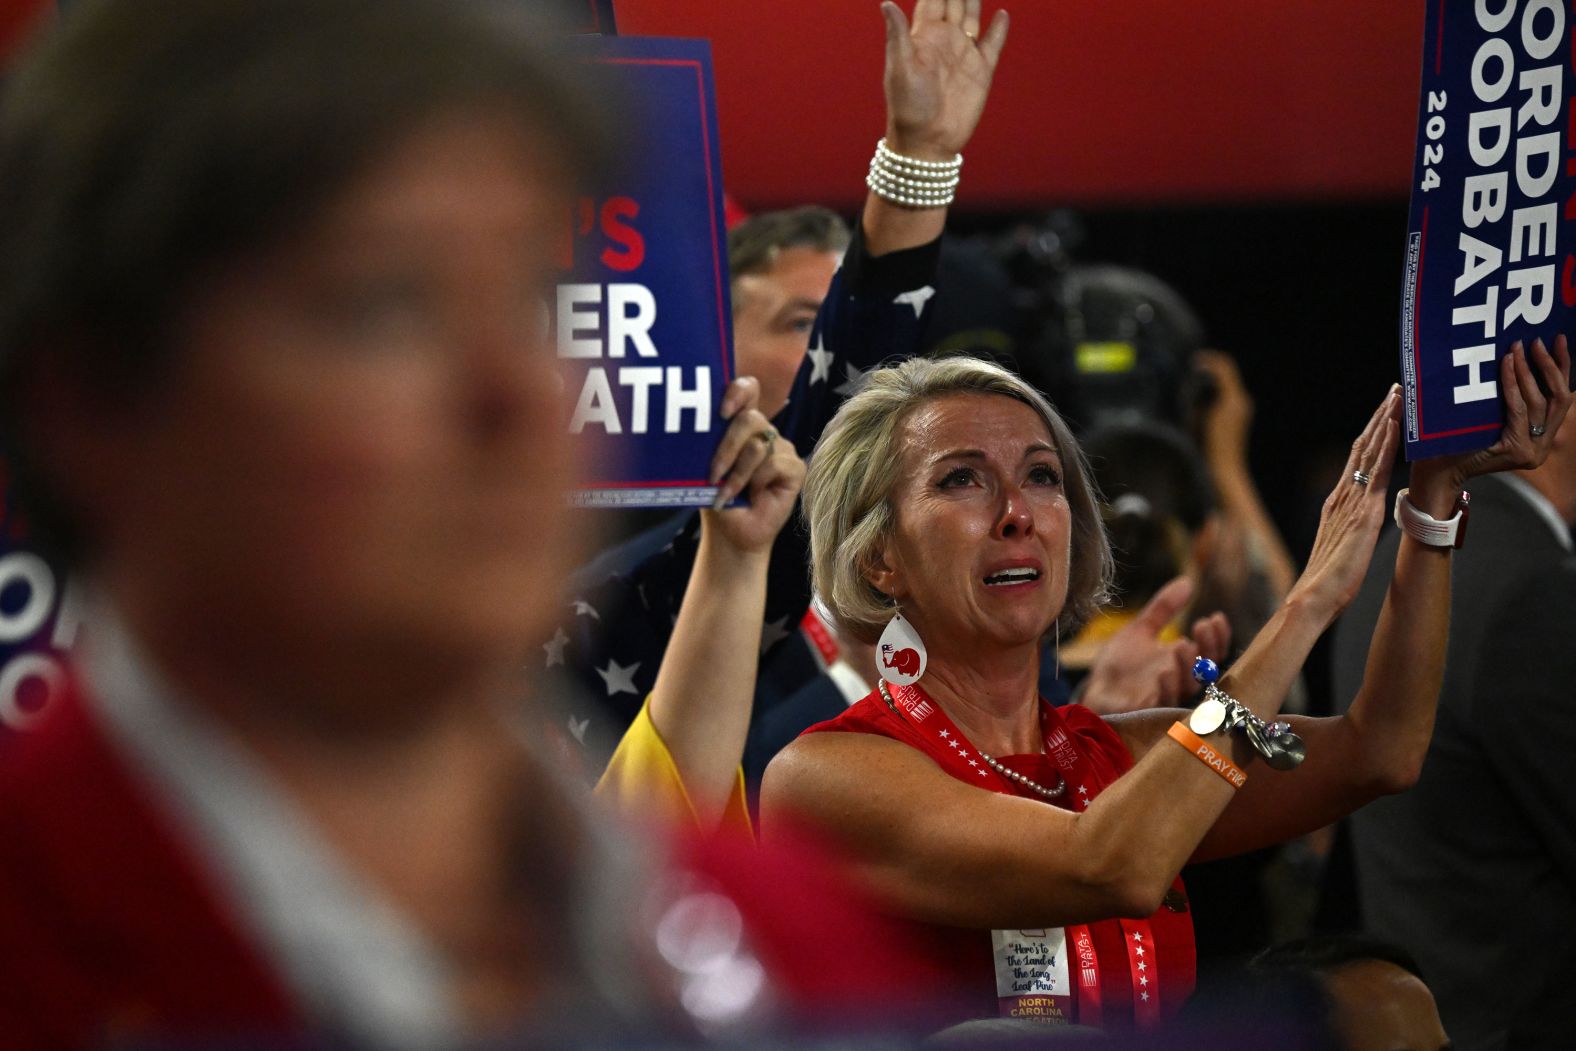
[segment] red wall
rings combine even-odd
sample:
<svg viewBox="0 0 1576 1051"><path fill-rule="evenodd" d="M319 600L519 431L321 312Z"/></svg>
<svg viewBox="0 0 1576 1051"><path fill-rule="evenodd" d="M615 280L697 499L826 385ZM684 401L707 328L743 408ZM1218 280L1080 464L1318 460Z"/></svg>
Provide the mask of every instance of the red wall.
<svg viewBox="0 0 1576 1051"><path fill-rule="evenodd" d="M1365 197L1406 193L1410 177L1423 23L1428 0L1008 0L1013 26L984 123L968 153L962 199L969 205ZM708 37L713 41L727 183L732 194L750 206L814 200L847 205L858 199L864 168L884 122L881 93L882 19L874 0L616 0L619 28L625 33Z"/></svg>
<svg viewBox="0 0 1576 1051"><path fill-rule="evenodd" d="M968 153L962 201L970 206L1262 199L1351 198L1405 193L1410 176L1423 18L1431 0L1010 0L1013 26L986 118ZM626 33L709 37L714 46L727 182L732 193L748 206L815 201L849 206L859 200L863 170L884 122L880 86L883 23L874 0L615 0L621 29ZM22 23L47 0L0 0L0 56Z"/></svg>

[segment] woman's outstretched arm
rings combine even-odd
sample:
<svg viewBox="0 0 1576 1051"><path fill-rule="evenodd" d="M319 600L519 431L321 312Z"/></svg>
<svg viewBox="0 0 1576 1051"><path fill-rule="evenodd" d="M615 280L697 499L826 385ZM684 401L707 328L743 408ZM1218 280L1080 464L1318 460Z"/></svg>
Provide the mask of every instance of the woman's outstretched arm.
<svg viewBox="0 0 1576 1051"><path fill-rule="evenodd" d="M1254 775L1201 845L1199 858L1227 856L1281 841L1329 823L1380 795L1404 790L1416 780L1427 752L1444 670L1449 627L1451 549L1426 546L1406 536L1398 549L1395 571L1371 642L1362 686L1344 716L1326 719L1288 718L1307 746L1307 761L1291 772L1276 772L1259 763L1250 768ZM1505 469L1535 467L1546 458L1554 436L1570 405L1570 358L1564 337L1559 337L1552 354L1538 340L1529 357L1519 345L1502 360L1501 382L1506 398L1506 425L1497 444L1472 454L1420 461L1413 465L1409 500L1420 510L1440 520L1452 517L1457 496L1472 477ZM1264 692L1240 661L1221 686L1265 717L1272 715L1279 696ZM1136 750L1164 735L1177 711L1151 721L1113 722ZM1282 612L1299 600L1307 572L1290 594ZM1385 481L1376 472L1368 488L1382 497ZM1260 637L1283 629L1279 612ZM1533 439L1530 425L1542 420L1547 433ZM1534 368L1550 393L1546 397L1534 376ZM1346 489L1359 489L1347 475Z"/></svg>

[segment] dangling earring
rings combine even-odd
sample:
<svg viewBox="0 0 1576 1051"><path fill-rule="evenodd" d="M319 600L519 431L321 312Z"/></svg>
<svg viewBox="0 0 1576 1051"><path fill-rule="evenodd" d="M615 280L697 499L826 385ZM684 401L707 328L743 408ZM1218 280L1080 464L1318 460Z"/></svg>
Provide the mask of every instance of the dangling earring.
<svg viewBox="0 0 1576 1051"><path fill-rule="evenodd" d="M1054 640L1055 678L1060 679L1060 658L1059 654L1060 646L1060 632L1058 623Z"/></svg>
<svg viewBox="0 0 1576 1051"><path fill-rule="evenodd" d="M887 682L897 686L910 686L924 674L928 659L927 651L916 630L898 611L893 616L884 630L877 645L876 662L879 675Z"/></svg>

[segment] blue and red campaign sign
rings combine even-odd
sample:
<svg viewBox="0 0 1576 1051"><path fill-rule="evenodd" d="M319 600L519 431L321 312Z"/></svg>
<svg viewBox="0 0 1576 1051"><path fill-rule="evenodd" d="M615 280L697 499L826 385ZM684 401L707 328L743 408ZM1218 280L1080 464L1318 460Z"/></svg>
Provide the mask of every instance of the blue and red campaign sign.
<svg viewBox="0 0 1576 1051"><path fill-rule="evenodd" d="M1407 458L1411 460L1487 447L1496 440L1503 422L1498 363L1514 342L1570 332L1576 293L1576 139L1571 94L1576 87L1571 4L1563 0L1429 0L1427 12L1419 124L1404 279L1401 340Z"/></svg>
<svg viewBox="0 0 1576 1051"><path fill-rule="evenodd" d="M573 408L568 427L595 449L597 465L574 499L582 505L619 507L706 506L716 497L707 470L724 426L716 411L733 372L731 320L721 166L709 45L705 41L586 35L574 44L628 108L622 163L593 194L581 198L574 209L554 311L557 347Z"/></svg>

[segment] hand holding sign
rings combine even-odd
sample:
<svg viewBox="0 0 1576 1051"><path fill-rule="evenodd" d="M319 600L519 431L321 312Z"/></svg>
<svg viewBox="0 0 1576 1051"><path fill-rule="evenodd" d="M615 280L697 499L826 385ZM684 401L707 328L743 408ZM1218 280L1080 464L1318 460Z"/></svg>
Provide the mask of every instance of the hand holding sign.
<svg viewBox="0 0 1576 1051"><path fill-rule="evenodd" d="M1519 3L1438 4L1426 12L1423 78L1403 290L1401 361L1406 400L1405 431L1408 460L1471 453L1499 440L1492 455L1453 461L1449 468L1461 478L1520 464L1534 451L1514 434L1507 415L1529 379L1526 364L1504 365L1505 348L1551 332L1568 331L1576 319L1576 140L1569 137L1576 61L1567 4L1549 0ZM1541 405L1529 405L1528 423L1539 424ZM1448 474L1432 467L1429 477Z"/></svg>
<svg viewBox="0 0 1576 1051"><path fill-rule="evenodd" d="M709 831L723 821L747 830L748 817L733 805L755 688L759 657L772 638L764 632L768 567L773 542L792 512L805 477L805 467L791 442L780 439L757 407L761 390L753 378L740 378L729 385L719 406L719 415L732 421L710 465L710 479L719 486L719 506L740 492L749 492L749 505L719 511L703 510L700 548L649 701L650 721L667 744L691 806L687 816ZM626 790L641 804L661 803L663 794L646 791L637 777Z"/></svg>
<svg viewBox="0 0 1576 1051"><path fill-rule="evenodd" d="M1545 461L1574 401L1570 391L1571 361L1566 336L1556 336L1552 355L1540 339L1534 340L1530 356L1518 341L1500 362L1500 388L1504 393L1506 422L1497 441L1487 449L1417 462L1413 467L1410 498L1415 506L1438 518L1448 518L1456 496L1470 478L1499 471L1536 468Z"/></svg>
<svg viewBox="0 0 1576 1051"><path fill-rule="evenodd" d="M719 488L714 510L703 512L703 529L714 532L739 552L763 552L768 550L791 514L803 484L806 468L790 441L781 440L767 418L758 410L759 384L754 378L744 377L731 383L721 403L720 415L732 421L712 461L711 478ZM720 511L737 494L748 492L748 505Z"/></svg>

